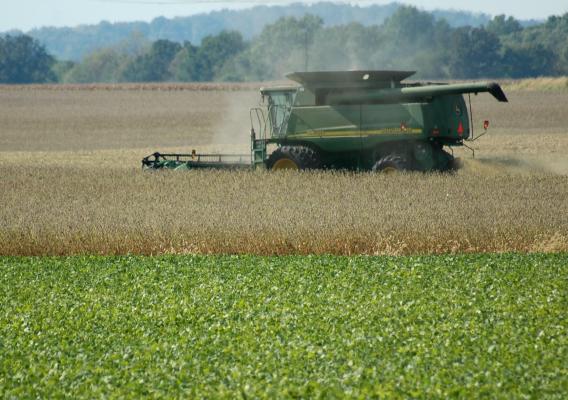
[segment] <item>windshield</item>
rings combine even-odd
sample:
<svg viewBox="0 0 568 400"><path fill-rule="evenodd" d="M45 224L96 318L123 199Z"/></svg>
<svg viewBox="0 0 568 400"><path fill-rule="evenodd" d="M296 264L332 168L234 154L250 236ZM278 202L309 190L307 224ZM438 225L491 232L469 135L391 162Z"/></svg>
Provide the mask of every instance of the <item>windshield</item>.
<svg viewBox="0 0 568 400"><path fill-rule="evenodd" d="M294 98L295 93L289 91L287 92L273 92L268 95L268 104L269 118L271 129L271 133L272 137L279 136L286 134L287 124Z"/></svg>

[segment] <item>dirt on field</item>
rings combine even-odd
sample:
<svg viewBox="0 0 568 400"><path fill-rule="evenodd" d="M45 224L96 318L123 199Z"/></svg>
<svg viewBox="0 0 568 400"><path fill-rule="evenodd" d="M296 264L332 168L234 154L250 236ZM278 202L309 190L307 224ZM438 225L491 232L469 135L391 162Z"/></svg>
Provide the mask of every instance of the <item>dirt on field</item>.
<svg viewBox="0 0 568 400"><path fill-rule="evenodd" d="M157 150L248 153L249 128L249 108L257 105L259 96L255 86L204 87L153 85L146 87L0 87L0 182L4 190L0 194L0 255L167 253L254 253L258 254L321 253L348 254L404 254L453 252L568 251L568 92L560 91L513 90L507 93L511 103L499 104L489 95L471 96L477 135L486 118L491 121L490 132L472 144L476 157L467 149L455 150L465 161L464 169L453 175L423 174L377 175L366 173L310 172L288 173L197 171L148 173L140 169L140 158Z"/></svg>

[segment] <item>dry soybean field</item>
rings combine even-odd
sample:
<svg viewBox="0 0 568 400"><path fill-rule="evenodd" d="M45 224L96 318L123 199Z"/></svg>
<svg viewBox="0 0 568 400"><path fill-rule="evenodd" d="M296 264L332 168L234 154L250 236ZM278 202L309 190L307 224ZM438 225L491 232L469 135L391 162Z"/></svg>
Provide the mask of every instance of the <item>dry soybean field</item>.
<svg viewBox="0 0 568 400"><path fill-rule="evenodd" d="M0 195L0 255L145 254L175 253L332 254L385 254L392 255L470 252L568 252L568 92L564 90L543 91L511 87L508 104L498 103L489 95L472 96L475 126L480 128L484 119L491 120L490 133L474 143L476 158L468 151L457 151L465 160L465 168L454 175L402 174L394 177L362 173L322 172L284 173L199 171L150 173L141 171L140 158L157 150L248 152L249 108L257 104L259 85L123 85L0 87L0 179L3 189Z"/></svg>

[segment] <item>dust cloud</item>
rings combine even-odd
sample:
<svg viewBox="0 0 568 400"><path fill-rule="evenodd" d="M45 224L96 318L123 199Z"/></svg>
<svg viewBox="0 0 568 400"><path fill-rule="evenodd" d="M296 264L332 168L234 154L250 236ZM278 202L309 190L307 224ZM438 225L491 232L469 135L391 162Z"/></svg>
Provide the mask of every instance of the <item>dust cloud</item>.
<svg viewBox="0 0 568 400"><path fill-rule="evenodd" d="M251 126L250 109L258 106L260 99L260 94L258 90L246 90L248 91L228 92L224 92L218 99L218 104L210 105L218 109L217 117L211 119L211 126L207 128L210 134L202 147L208 152L215 152L231 154L248 154L250 151L250 130Z"/></svg>
<svg viewBox="0 0 568 400"><path fill-rule="evenodd" d="M559 158L522 156L518 157L480 157L473 159L468 159L464 160L463 172L481 175L493 176L503 174L537 175L548 174L562 176L568 176L568 160Z"/></svg>

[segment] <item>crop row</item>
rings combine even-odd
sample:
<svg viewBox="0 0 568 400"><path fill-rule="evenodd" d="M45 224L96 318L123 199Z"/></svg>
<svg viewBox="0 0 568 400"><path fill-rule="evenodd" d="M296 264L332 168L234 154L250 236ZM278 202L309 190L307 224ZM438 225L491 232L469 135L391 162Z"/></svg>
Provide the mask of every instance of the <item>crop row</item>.
<svg viewBox="0 0 568 400"><path fill-rule="evenodd" d="M404 174L397 176L384 176L367 173L297 172L285 173L214 171L166 171L151 173L135 169L93 169L86 167L27 167L5 166L1 180L10 190L0 191L0 255L138 254L180 253L263 254L407 254L477 252L549 252L568 251L568 178L554 175L498 175L470 174L444 175Z"/></svg>
<svg viewBox="0 0 568 400"><path fill-rule="evenodd" d="M265 398L286 397L375 398L565 398L568 393L568 343L566 314L568 259L566 255L487 255L397 258L379 257L283 257L279 258L190 256L95 258L0 258L0 391L4 398L117 397Z"/></svg>

